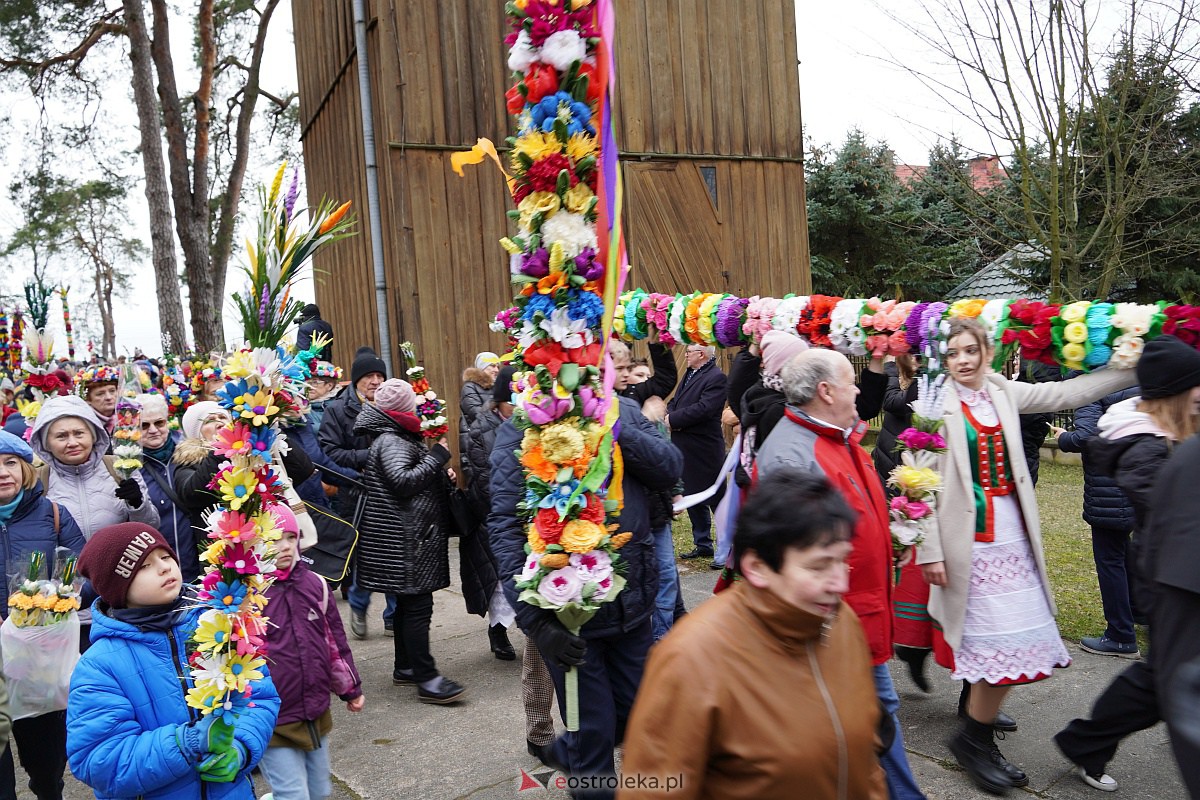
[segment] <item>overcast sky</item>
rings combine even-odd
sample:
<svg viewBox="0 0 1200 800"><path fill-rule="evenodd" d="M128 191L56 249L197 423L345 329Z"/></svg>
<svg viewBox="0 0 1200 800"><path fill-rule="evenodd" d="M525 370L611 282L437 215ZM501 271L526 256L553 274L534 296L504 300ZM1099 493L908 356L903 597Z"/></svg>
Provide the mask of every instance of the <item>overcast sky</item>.
<svg viewBox="0 0 1200 800"><path fill-rule="evenodd" d="M888 65L882 54L917 63L929 57L905 43L908 38L873 0L842 0L836 3L796 0L801 102L805 133L814 143L839 145L850 128L858 125L872 140L886 140L906 163L925 163L927 151L937 138L957 132L969 148L980 146L971 140L971 130L902 70ZM154 295L152 268L146 262L135 277L129 298L117 301L117 352L131 351L136 344L151 354L160 352L157 312L147 299ZM290 3L281 3L273 20L268 57L272 87L296 86ZM149 241L141 186L132 195L135 201L130 213L144 241ZM8 97L4 111L21 119L31 119L36 109L28 99ZM19 147L2 147L0 167L11 175L28 152L18 155ZM12 208L5 208L0 200L0 239L20 220ZM258 164L248 174L247 187L271 178L273 164ZM895 14L915 14L920 0L891 0L887 7ZM17 293L25 276L0 275L0 292ZM59 336L59 352L66 352L57 302L53 303L49 322ZM190 30L178 23L172 32L180 47L186 47ZM91 292L85 275L75 277L73 297ZM310 282L298 288L297 296L312 297ZM231 309L226 309L227 331L235 333ZM230 291L241 283L237 274L230 274ZM133 126L132 103L124 111ZM120 103L113 103L111 113L120 113ZM83 342L78 342L76 351L83 352ZM187 61L176 59L180 69Z"/></svg>

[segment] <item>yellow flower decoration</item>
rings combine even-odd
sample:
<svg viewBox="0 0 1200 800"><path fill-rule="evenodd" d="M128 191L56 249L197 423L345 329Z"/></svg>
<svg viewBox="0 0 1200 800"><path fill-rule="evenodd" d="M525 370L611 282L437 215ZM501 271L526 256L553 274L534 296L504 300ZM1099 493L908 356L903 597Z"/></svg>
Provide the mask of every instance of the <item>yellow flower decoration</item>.
<svg viewBox="0 0 1200 800"><path fill-rule="evenodd" d="M597 146L597 137L590 136L582 133L578 133L571 136L566 145L566 153L568 157L577 162L589 156L595 155ZM555 143L556 149L559 145L555 136ZM555 134L546 134L552 138Z"/></svg>
<svg viewBox="0 0 1200 800"><path fill-rule="evenodd" d="M581 181L565 193L564 201L568 211L575 213L583 213L588 210L595 195L587 184Z"/></svg>
<svg viewBox="0 0 1200 800"><path fill-rule="evenodd" d="M961 318L975 318L979 316L987 302L986 300L977 298L967 298L958 300L952 303L948 311L949 316Z"/></svg>
<svg viewBox="0 0 1200 800"><path fill-rule="evenodd" d="M246 469L224 470L218 477L218 488L222 501L235 511L239 510L241 506L253 497L258 483L257 476L253 471Z"/></svg>
<svg viewBox="0 0 1200 800"><path fill-rule="evenodd" d="M541 440L544 457L553 464L563 464L581 457L584 452L584 438L577 428L567 423L556 423L543 429L541 433Z"/></svg>
<svg viewBox="0 0 1200 800"><path fill-rule="evenodd" d="M1085 321L1087 312L1091 305L1091 301L1077 301L1061 307L1059 312L1059 316L1065 323L1081 323Z"/></svg>
<svg viewBox="0 0 1200 800"><path fill-rule="evenodd" d="M242 419L248 420L251 425L257 427L270 424L271 418L279 413L280 409L275 403L275 397L273 393L258 390L252 394L244 394L238 400L242 407L240 415Z"/></svg>
<svg viewBox="0 0 1200 800"><path fill-rule="evenodd" d="M597 524L589 521L576 519L569 522L565 526L559 543L566 551L574 553L586 553L596 549L605 534L604 528Z"/></svg>
<svg viewBox="0 0 1200 800"><path fill-rule="evenodd" d="M546 569L560 569L570 565L569 556L564 553L545 554L540 560L540 566Z"/></svg>
<svg viewBox="0 0 1200 800"><path fill-rule="evenodd" d="M226 543L224 540L216 540L207 547L201 555L201 560L206 563L211 564L217 564L222 561Z"/></svg>
<svg viewBox="0 0 1200 800"><path fill-rule="evenodd" d="M222 376L227 379L245 378L257 373L257 365L253 351L239 351L232 354L222 369Z"/></svg>
<svg viewBox="0 0 1200 800"><path fill-rule="evenodd" d="M195 686L188 691L186 697L187 705L204 713L208 713L221 702L226 694L227 690L212 682L202 682L197 681Z"/></svg>
<svg viewBox="0 0 1200 800"><path fill-rule="evenodd" d="M68 613L71 611L78 610L80 606L79 598L61 598L56 601L52 610L56 613Z"/></svg>
<svg viewBox="0 0 1200 800"><path fill-rule="evenodd" d="M521 201L517 208L520 213L519 224L523 229L529 229L532 223L533 217L539 213L543 214L544 219L549 219L561 208L561 201L556 193L544 192L533 192Z"/></svg>
<svg viewBox="0 0 1200 800"><path fill-rule="evenodd" d="M202 615L194 636L198 650L214 652L228 648L232 630L228 614L209 611Z"/></svg>
<svg viewBox="0 0 1200 800"><path fill-rule="evenodd" d="M1063 359L1066 363L1063 365L1070 369L1081 369L1083 360L1087 355L1085 347L1081 344L1074 342L1069 342L1064 344L1061 350Z"/></svg>
<svg viewBox="0 0 1200 800"><path fill-rule="evenodd" d="M536 161L548 155L560 153L562 149L562 145L554 132L547 133L539 131L534 131L522 136L516 140L512 154L512 165L514 170L523 169L519 156L523 154L528 156L532 161Z"/></svg>
<svg viewBox="0 0 1200 800"><path fill-rule="evenodd" d="M245 692L249 681L262 680L263 674L260 668L265 665L265 659L248 655L231 655L226 668L226 681L230 688L239 693Z"/></svg>
<svg viewBox="0 0 1200 800"><path fill-rule="evenodd" d="M271 542L279 540L283 534L274 515L269 512L262 512L254 517L254 521L257 531L257 536L266 541Z"/></svg>
<svg viewBox="0 0 1200 800"><path fill-rule="evenodd" d="M622 533L613 535L610 540L611 546L615 549L619 549L630 541L633 534L630 532L624 532Z"/></svg>
<svg viewBox="0 0 1200 800"><path fill-rule="evenodd" d="M509 237L504 237L498 241L503 249L510 255L518 255L523 252L522 248L518 245Z"/></svg>
<svg viewBox="0 0 1200 800"><path fill-rule="evenodd" d="M528 529L528 543L532 551L538 553L545 553L547 545L538 533L535 525L531 524Z"/></svg>
<svg viewBox="0 0 1200 800"><path fill-rule="evenodd" d="M1089 332L1085 322L1078 321L1069 323L1064 327L1063 334L1064 338L1067 342L1076 343L1082 343L1087 341ZM1064 346L1064 354L1066 349Z"/></svg>
<svg viewBox="0 0 1200 800"><path fill-rule="evenodd" d="M920 468L907 465L902 465L893 472L888 484L901 489L904 494L910 497L916 497L927 493L936 491L941 488L941 479L937 471L931 468Z"/></svg>
<svg viewBox="0 0 1200 800"><path fill-rule="evenodd" d="M33 597L20 593L16 593L9 598L9 606L21 610L31 610L34 606L35 602Z"/></svg>

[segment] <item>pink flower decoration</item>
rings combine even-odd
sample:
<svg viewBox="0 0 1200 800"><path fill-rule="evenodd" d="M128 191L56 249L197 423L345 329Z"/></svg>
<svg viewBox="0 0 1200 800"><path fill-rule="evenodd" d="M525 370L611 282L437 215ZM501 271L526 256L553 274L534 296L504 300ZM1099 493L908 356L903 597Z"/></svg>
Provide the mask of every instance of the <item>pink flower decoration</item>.
<svg viewBox="0 0 1200 800"><path fill-rule="evenodd" d="M252 448L252 428L241 422L237 422L230 428L226 428L219 431L213 445L215 452L219 455L231 458L235 456L251 454Z"/></svg>
<svg viewBox="0 0 1200 800"><path fill-rule="evenodd" d="M243 543L238 543L226 548L223 557L223 567L232 569L239 574L246 575L259 574L261 570L257 555L254 551Z"/></svg>
<svg viewBox="0 0 1200 800"><path fill-rule="evenodd" d="M217 522L216 528L208 534L209 538L216 539L223 539L231 543L239 543L254 537L257 533L256 527L250 518L238 512L226 511Z"/></svg>

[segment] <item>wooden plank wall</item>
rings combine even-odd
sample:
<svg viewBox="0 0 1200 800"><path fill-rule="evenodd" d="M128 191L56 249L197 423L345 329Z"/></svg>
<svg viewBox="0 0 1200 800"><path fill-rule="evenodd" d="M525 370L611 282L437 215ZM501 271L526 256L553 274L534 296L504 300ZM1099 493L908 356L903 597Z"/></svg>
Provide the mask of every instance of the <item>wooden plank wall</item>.
<svg viewBox="0 0 1200 800"><path fill-rule="evenodd" d="M622 149L633 285L666 292L707 289L749 294L809 292L809 280L794 12L791 0L739 3L732 0L617 0L618 140ZM448 155L485 135L500 145L511 130L502 97L511 80L506 67L505 24L502 0L376 1L369 4L369 39L392 344L407 338L415 342L431 383L455 407L461 372L481 349L501 351L505 341L486 327L494 313L510 303L507 258L496 242L510 230L504 212L512 206L498 172L488 163L459 178L450 171ZM335 358L346 368L358 344L379 346L374 301L352 21L349 0L293 0L305 161L310 202L324 194L355 200L363 234L325 250L319 258L318 302L336 330ZM717 202L711 199L700 170L715 169Z"/></svg>

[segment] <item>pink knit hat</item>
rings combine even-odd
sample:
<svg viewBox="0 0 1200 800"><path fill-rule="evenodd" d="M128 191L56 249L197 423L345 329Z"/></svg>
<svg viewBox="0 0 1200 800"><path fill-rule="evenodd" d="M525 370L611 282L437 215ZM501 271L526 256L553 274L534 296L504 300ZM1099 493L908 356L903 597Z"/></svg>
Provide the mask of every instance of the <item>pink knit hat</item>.
<svg viewBox="0 0 1200 800"><path fill-rule="evenodd" d="M405 381L393 378L382 383L377 389L375 395L375 402L378 408L385 411L392 411L413 414L416 408L416 399L414 391L411 385Z"/></svg>
<svg viewBox="0 0 1200 800"><path fill-rule="evenodd" d="M807 342L795 335L782 331L773 330L764 334L761 340L762 366L764 375L778 375L787 363L795 356L809 348Z"/></svg>

